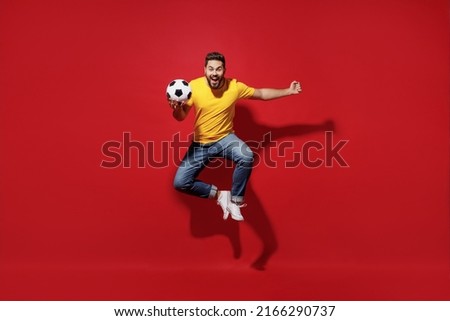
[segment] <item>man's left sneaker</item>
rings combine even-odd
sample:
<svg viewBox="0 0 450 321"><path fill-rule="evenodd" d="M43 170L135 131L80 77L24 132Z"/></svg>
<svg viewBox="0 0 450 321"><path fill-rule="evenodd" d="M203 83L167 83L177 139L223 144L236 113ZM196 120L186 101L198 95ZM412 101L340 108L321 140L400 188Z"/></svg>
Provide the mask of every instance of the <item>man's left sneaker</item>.
<svg viewBox="0 0 450 321"><path fill-rule="evenodd" d="M245 207L245 205L239 205L230 201L228 204L227 209L228 211L231 215L232 219L233 219L237 221L243 221L244 219L244 218L241 213L240 210L241 207Z"/></svg>

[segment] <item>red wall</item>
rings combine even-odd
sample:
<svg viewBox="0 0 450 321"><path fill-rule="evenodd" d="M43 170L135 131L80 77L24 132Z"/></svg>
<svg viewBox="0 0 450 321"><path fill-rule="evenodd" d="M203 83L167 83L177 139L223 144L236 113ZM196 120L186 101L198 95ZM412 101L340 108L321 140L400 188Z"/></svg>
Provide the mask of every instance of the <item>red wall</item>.
<svg viewBox="0 0 450 321"><path fill-rule="evenodd" d="M410 0L230 1L219 3L204 1L45 1L0 1L0 299L13 300L130 300L279 300L371 300L450 299L449 148L449 1ZM269 131L276 143L255 148L259 165L255 168L249 188L244 223L222 220L220 210L213 202L180 195L172 189L176 152L183 152L185 144L174 143L175 148L163 149L177 134L185 141L192 128L192 114L184 123L175 122L165 100L164 87L174 78L192 79L202 74L204 54L215 49L226 54L229 74L254 87L285 87L295 78L303 83L302 95L269 102L244 101L239 104L236 119L236 132L246 140L259 141ZM101 168L102 161L111 162L112 158L102 154L102 145L113 140L123 144L116 151L124 155L123 136L129 134L134 144L150 142L156 160L166 161L165 166L139 168L138 147L130 148L130 167ZM332 147L341 143L339 154L347 164L310 168L302 164L289 168L284 164L309 145L311 161L325 158L325 131L333 131ZM229 187L231 170L223 166L205 171L202 176L224 188ZM263 272L250 267L254 262L267 263ZM285 141L294 144L283 152L275 147ZM276 167L267 164L269 154Z"/></svg>

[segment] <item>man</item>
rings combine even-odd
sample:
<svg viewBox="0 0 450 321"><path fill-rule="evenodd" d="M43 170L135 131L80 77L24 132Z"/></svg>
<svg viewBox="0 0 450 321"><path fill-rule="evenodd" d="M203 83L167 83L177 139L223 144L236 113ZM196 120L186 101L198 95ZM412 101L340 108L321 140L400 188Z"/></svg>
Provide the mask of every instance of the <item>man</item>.
<svg viewBox="0 0 450 321"><path fill-rule="evenodd" d="M252 99L269 100L301 93L301 87L299 82L293 81L288 88L282 89L263 88L257 89L248 86L234 79L225 78L226 67L225 58L221 53L211 52L205 56L204 76L191 81L192 97L184 103L169 100L169 104L173 109L173 117L179 121L184 120L193 105L195 110L194 139L177 171L174 181L175 189L199 197L215 199L223 212L223 218L227 219L230 214L233 220L241 221L244 219L239 208L245 207L244 198L246 186L252 170L253 160L253 154L249 147L233 133L233 120L235 113L235 105L238 100L248 98ZM227 158L232 160L236 165L234 170L231 191L219 191L217 187L211 184L198 180L198 176L211 159L218 157Z"/></svg>

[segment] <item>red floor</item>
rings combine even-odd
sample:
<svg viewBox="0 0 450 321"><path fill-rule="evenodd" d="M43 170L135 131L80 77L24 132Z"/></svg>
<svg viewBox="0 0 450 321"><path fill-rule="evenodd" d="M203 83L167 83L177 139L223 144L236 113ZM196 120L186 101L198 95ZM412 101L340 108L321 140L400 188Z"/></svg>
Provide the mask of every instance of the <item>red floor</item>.
<svg viewBox="0 0 450 321"><path fill-rule="evenodd" d="M414 267L400 266L396 267L354 266L327 267L323 266L286 267L272 266L265 271L257 271L243 266L236 262L227 267L196 269L192 268L172 267L162 270L157 270L144 266L112 267L90 266L68 268L53 266L4 266L0 267L1 300L151 300L267 300L450 300L450 273L448 267Z"/></svg>

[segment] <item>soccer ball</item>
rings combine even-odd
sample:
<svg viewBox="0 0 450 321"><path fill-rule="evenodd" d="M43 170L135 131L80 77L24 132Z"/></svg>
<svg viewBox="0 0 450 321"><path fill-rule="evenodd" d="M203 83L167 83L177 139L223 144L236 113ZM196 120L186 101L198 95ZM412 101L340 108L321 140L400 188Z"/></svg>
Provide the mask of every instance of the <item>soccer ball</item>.
<svg viewBox="0 0 450 321"><path fill-rule="evenodd" d="M178 79L171 81L168 85L166 91L167 99L181 102L190 99L192 92L188 82L182 79Z"/></svg>

